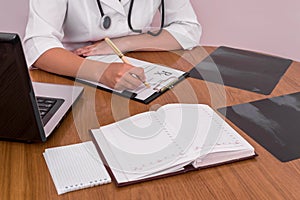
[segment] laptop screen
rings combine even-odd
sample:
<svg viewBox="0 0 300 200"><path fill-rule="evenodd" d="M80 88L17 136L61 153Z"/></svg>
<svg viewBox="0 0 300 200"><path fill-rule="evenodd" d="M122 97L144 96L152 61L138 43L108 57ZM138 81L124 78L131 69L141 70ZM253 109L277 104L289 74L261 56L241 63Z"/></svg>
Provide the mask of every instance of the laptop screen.
<svg viewBox="0 0 300 200"><path fill-rule="evenodd" d="M8 140L29 141L27 142L36 141L44 141L46 140L44 132L36 102L34 93L23 51L21 41L17 34L5 33L0 33L0 111L0 139Z"/></svg>

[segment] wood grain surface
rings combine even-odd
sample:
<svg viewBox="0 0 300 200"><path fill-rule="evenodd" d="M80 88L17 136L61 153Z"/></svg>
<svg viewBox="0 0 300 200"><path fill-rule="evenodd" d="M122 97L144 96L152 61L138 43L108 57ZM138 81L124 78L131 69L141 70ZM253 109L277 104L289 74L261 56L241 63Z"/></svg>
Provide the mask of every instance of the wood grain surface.
<svg viewBox="0 0 300 200"><path fill-rule="evenodd" d="M238 89L219 85L189 78L182 82L147 105L137 102L88 86L78 83L66 78L38 70L34 70L30 72L33 81L63 84L79 84L85 87L84 93L60 126L45 143L39 143L27 144L15 142L0 141L0 200L20 200L24 199L33 200L58 199L65 200L108 199L223 199L300 199L300 160L283 163L279 161L233 124L229 122L242 136L254 146L256 151L259 156L253 159L212 168L195 171L180 175L142 183L121 188L117 188L114 183L71 192L58 196L42 154L46 148L72 144L90 140L88 129L99 127L141 112L149 111L167 103L202 103L210 105L215 109L225 106L237 104L300 91L300 63L294 61L293 63L272 93L268 96ZM156 52L139 52L126 54L133 57L165 65L182 70L188 71L213 51L216 47L198 47L190 51Z"/></svg>

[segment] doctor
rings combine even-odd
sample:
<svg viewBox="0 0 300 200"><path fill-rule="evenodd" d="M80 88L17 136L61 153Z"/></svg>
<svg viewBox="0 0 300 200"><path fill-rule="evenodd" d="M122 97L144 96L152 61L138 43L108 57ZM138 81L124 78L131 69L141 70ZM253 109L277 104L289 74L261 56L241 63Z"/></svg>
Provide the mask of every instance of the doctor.
<svg viewBox="0 0 300 200"><path fill-rule="evenodd" d="M30 8L28 21L24 41L24 46L26 58L29 66L34 66L49 72L100 82L112 88L119 89L134 89L140 85L141 81L129 74L134 73L145 81L145 77L143 69L124 63L106 63L85 59L84 56L96 55L113 54L112 49L102 40L107 36L118 46L122 52L135 51L147 51L185 49L190 49L198 45L201 33L201 27L197 20L196 16L189 0L79 0L30 0ZM151 25L154 15L160 9L160 27L153 28Z"/></svg>

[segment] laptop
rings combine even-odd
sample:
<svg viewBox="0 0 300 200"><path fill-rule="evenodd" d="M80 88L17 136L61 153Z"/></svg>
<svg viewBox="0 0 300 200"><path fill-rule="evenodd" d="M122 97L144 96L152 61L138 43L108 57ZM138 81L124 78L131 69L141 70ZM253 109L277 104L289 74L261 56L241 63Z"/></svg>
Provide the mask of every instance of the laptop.
<svg viewBox="0 0 300 200"><path fill-rule="evenodd" d="M83 87L77 86L64 85L33 82L31 81L28 69L24 55L21 40L17 33L0 33L0 140L9 140L25 142L45 142L50 135L60 123L66 114L83 92Z"/></svg>

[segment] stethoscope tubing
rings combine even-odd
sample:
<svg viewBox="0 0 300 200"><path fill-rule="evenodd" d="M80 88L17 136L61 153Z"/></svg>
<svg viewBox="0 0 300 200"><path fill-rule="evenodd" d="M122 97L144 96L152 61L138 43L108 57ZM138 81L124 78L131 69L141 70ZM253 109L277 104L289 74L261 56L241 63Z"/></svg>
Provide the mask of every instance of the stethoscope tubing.
<svg viewBox="0 0 300 200"><path fill-rule="evenodd" d="M110 29L109 28L111 24L111 18L105 14L101 5L100 0L97 0L97 4L101 15L100 27L104 30ZM153 36L157 36L158 35L162 32L164 24L165 11L164 4L164 0L161 0L161 22L159 31L154 33L155 32L148 31L147 33ZM131 20L132 12L134 1L135 0L131 0L130 2L128 15L127 20L128 25L131 30L132 31L136 33L142 33L142 30L140 29L135 29L132 27ZM120 1L122 0L118 0Z"/></svg>

